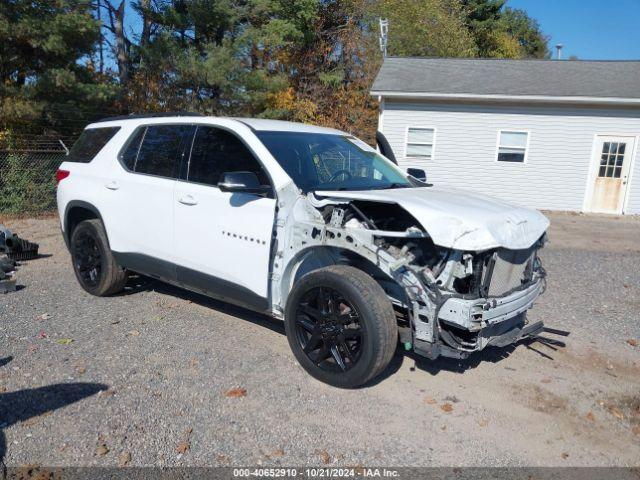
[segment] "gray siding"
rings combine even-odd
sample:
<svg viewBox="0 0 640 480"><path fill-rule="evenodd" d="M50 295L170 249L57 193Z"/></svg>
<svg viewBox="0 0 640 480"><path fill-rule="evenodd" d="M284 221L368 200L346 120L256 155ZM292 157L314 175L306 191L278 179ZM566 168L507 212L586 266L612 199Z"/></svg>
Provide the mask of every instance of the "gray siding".
<svg viewBox="0 0 640 480"><path fill-rule="evenodd" d="M479 191L517 204L540 209L582 211L585 197L594 141L596 134L636 136L635 160L632 169L625 213L640 213L640 111L592 109L569 107L491 106L457 104L405 103L386 99L380 125L402 167L417 166L426 168L429 181L438 185ZM529 147L526 163L496 162L497 135L500 129L529 131ZM406 130L410 125L436 128L434 156L431 160L405 159L405 144Z"/></svg>

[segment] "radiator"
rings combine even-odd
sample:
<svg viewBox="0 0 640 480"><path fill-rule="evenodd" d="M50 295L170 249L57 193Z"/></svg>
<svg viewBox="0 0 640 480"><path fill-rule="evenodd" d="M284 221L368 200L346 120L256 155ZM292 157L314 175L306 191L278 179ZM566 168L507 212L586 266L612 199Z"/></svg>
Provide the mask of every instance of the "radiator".
<svg viewBox="0 0 640 480"><path fill-rule="evenodd" d="M490 297L501 296L531 280L532 268L532 264L535 252L535 248L530 248L523 250L516 250L500 249L495 252L485 270L483 282Z"/></svg>

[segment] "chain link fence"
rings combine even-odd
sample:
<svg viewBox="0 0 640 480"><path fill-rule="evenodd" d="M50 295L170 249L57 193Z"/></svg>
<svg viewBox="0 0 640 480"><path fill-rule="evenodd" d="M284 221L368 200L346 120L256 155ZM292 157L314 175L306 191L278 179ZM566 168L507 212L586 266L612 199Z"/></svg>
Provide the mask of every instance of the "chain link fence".
<svg viewBox="0 0 640 480"><path fill-rule="evenodd" d="M56 185L55 172L66 156L68 143L56 138L34 137L11 138L11 142L5 141L0 141L0 214L12 216L25 216L53 212L56 207L55 189Z"/></svg>

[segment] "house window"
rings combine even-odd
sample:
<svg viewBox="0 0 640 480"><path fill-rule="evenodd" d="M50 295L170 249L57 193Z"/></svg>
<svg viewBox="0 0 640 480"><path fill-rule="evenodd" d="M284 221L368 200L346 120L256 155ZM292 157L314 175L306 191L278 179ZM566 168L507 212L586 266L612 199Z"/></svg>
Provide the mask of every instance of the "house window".
<svg viewBox="0 0 640 480"><path fill-rule="evenodd" d="M433 128L413 127L409 127L407 131L406 157L431 159L433 155L434 144L435 140L435 131Z"/></svg>
<svg viewBox="0 0 640 480"><path fill-rule="evenodd" d="M526 157L528 142L528 132L516 131L499 131L497 161L514 162L524 162Z"/></svg>

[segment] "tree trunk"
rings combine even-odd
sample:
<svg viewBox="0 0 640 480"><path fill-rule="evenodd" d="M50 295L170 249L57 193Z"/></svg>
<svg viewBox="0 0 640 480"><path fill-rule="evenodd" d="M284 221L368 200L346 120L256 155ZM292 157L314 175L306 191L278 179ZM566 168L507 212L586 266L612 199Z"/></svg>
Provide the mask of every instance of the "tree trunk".
<svg viewBox="0 0 640 480"><path fill-rule="evenodd" d="M139 4L142 10L143 20L143 24L141 38L141 46L145 46L149 44L150 40L151 30L151 20L148 14L148 10L150 7L150 0L140 0Z"/></svg>
<svg viewBox="0 0 640 480"><path fill-rule="evenodd" d="M116 39L116 53L119 75L120 84L123 85L127 83L129 79L129 60L128 55L127 40L125 36L124 26L125 8L125 0L123 0L115 13L114 32Z"/></svg>
<svg viewBox="0 0 640 480"><path fill-rule="evenodd" d="M102 10L101 0L97 0L97 16L99 23L99 73L102 74L104 73L104 35L102 18L102 14L101 10Z"/></svg>

